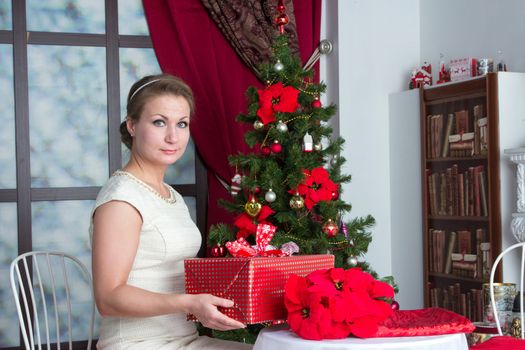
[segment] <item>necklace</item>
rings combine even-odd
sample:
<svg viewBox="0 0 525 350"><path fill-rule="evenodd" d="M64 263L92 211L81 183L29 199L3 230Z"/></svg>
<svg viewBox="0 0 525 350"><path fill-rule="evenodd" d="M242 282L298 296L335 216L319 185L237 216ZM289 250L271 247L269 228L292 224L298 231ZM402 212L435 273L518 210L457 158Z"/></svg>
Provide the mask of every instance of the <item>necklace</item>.
<svg viewBox="0 0 525 350"><path fill-rule="evenodd" d="M152 193L164 201L170 204L176 203L176 198L173 193L171 187L165 184L164 184L168 189L170 196L171 197L167 198L163 196L149 185L132 174L128 172L122 170L118 170L113 173L113 176L126 176L134 181L151 192Z"/></svg>

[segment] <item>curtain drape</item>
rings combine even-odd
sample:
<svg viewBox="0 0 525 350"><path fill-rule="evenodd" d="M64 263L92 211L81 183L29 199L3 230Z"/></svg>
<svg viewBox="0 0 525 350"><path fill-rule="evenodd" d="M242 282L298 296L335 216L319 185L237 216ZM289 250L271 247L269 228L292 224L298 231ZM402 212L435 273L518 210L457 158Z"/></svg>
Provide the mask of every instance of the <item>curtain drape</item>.
<svg viewBox="0 0 525 350"><path fill-rule="evenodd" d="M271 47L273 38L279 34L279 28L273 23L277 13L277 1L243 0L200 0L231 46L246 65L263 81L258 68L260 64L271 60ZM284 3L289 22L284 28L289 38L289 46L293 54L299 54L296 26L292 0L285 0Z"/></svg>
<svg viewBox="0 0 525 350"><path fill-rule="evenodd" d="M240 152L249 152L248 148L244 142L244 133L253 126L236 123L235 117L246 110L245 91L251 85L262 89L262 84L251 70L242 61L210 16L199 0L142 0L155 53L163 72L179 76L191 86L195 94L196 112L191 123L191 135L208 171L208 226L219 222L232 223L232 216L217 205L218 198L228 198L230 195L220 183L217 176L229 184L235 172L228 164L228 155ZM294 5L296 25L301 58L304 63L319 43L320 27L321 0L295 0Z"/></svg>

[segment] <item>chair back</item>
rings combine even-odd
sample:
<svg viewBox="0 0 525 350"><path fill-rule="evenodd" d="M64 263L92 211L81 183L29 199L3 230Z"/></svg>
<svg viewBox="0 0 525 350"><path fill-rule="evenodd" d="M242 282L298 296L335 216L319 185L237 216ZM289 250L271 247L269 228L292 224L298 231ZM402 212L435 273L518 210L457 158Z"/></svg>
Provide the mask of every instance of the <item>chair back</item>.
<svg viewBox="0 0 525 350"><path fill-rule="evenodd" d="M491 305L496 323L499 335L503 335L502 327L497 308L494 291L495 287L494 279L496 271L498 265L502 260L505 255L517 249L521 251L520 279L520 307L521 335L521 339L525 339L524 334L524 304L523 300L524 292L524 278L525 256L525 242L521 242L510 246L500 253L496 259L491 269L490 280L490 293Z"/></svg>
<svg viewBox="0 0 525 350"><path fill-rule="evenodd" d="M10 280L19 319L21 332L25 349L41 349L44 344L51 350L51 343L56 343L56 348L60 350L63 344L68 343L69 349L73 349L73 340L84 336L87 329L87 349L91 348L94 328L95 308L91 274L84 264L74 256L61 252L34 251L20 255L12 261L10 268ZM90 312L86 314L86 305Z"/></svg>

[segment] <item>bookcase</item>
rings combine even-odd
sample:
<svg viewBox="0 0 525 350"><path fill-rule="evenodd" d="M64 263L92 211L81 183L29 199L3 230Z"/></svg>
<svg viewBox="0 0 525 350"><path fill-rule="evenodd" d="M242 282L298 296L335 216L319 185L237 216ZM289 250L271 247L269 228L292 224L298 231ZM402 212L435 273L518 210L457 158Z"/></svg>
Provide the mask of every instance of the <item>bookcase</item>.
<svg viewBox="0 0 525 350"><path fill-rule="evenodd" d="M420 89L422 182L424 293L425 306L430 307L434 306L446 308L466 316L473 321L482 321L484 304L482 289L484 283L488 283L492 263L502 249L502 232L510 221L502 225L502 207L507 211L507 204L502 205L502 191L509 192L500 185L506 169L502 169L501 154L508 143L516 147L525 142L524 118L525 110L501 113L523 107L511 105L524 97L501 96L514 92L504 84L518 84L520 90L525 89L525 78L523 74L501 76L508 73L490 73L482 77ZM498 269L496 280L502 281L502 269ZM500 126L510 135L501 135ZM520 132L508 131L513 128L522 128Z"/></svg>

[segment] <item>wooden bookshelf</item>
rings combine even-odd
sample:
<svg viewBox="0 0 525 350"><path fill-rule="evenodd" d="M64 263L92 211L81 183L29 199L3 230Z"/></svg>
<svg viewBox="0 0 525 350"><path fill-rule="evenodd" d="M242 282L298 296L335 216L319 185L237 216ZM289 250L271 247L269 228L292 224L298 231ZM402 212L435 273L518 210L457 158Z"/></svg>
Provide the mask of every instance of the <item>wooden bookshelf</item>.
<svg viewBox="0 0 525 350"><path fill-rule="evenodd" d="M420 89L421 115L421 136L423 219L424 280L425 306L443 307L465 315L473 321L481 321L483 317L482 285L488 281L492 262L501 250L501 223L499 181L499 161L497 74L492 73L485 76L461 82ZM501 281L501 268L496 278Z"/></svg>

